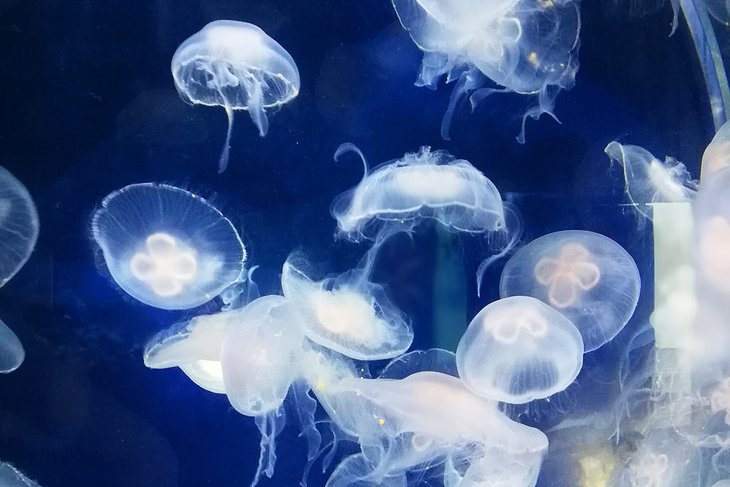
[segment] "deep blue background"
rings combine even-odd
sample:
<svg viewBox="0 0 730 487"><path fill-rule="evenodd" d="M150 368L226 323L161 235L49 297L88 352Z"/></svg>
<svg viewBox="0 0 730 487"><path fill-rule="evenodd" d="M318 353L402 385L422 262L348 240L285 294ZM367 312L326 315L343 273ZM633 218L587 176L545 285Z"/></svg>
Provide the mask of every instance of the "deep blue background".
<svg viewBox="0 0 730 487"><path fill-rule="evenodd" d="M441 141L439 129L451 87L434 92L412 86L421 56L399 24L388 0L126 0L1 0L0 5L0 94L0 162L28 186L38 205L42 225L37 250L23 270L0 291L0 316L22 338L28 357L20 370L0 378L0 459L12 462L43 486L240 486L249 483L258 455L258 435L252 420L235 414L225 398L200 390L177 370L147 370L141 361L144 344L158 330L216 305L181 313L156 310L128 298L106 275L89 236L89 217L106 194L132 182L159 181L186 187L210 198L242 231L263 292L276 292L278 270L290 251L301 247L325 272L342 271L356 263L364 248L333 240L335 225L328 212L331 199L360 180L361 167L353 161L332 162L333 150L345 140L358 144L374 164L426 145L446 149L479 167L522 210L527 240L558 229L588 229L606 234L625 246L639 263L645 285L635 323L645 322L652 302L650 239L621 204L621 186L601 150L611 139L641 145L661 157L670 153L686 163L696 177L701 152L712 136L711 121L701 76L684 23L670 38L670 7L632 18L615 2L585 1L577 87L558 96L557 113L563 124L547 119L528 123L526 145L515 143L524 100L514 96L491 97L473 114L457 112L450 142ZM262 140L245 113L237 115L228 172L217 175L217 162L227 123L222 109L188 106L176 95L168 64L177 45L208 22L225 18L254 22L280 42L296 60L303 80L300 97L271 116L270 134ZM485 248L477 242L445 237L425 228L412 243L398 240L385 248L376 274L392 288L394 299L414 320L417 347L453 346L434 316L435 307L454 305L453 336L457 336L480 307L496 298L500 264L488 273L482 298L476 298L473 274ZM278 475L265 485L295 485L300 476L305 450L294 429L282 434ZM440 244L464 261L452 271L454 302L433 279ZM606 352L586 364L612 359Z"/></svg>

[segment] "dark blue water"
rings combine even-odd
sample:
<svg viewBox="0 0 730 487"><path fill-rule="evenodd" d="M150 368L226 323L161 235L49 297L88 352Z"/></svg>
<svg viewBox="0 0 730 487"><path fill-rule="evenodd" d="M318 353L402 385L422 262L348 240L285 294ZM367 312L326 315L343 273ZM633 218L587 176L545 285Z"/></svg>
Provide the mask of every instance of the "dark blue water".
<svg viewBox="0 0 730 487"><path fill-rule="evenodd" d="M332 153L341 142L356 142L374 164L396 158L423 145L446 149L480 168L522 212L527 240L560 229L588 229L608 235L627 249L638 262L644 282L641 305L627 332L645 323L652 305L651 238L624 207L618 173L611 172L602 148L613 139L644 146L658 156L675 155L697 176L700 156L712 133L707 97L685 25L669 38L671 9L631 19L601 2L584 1L582 42L576 88L557 97L558 124L548 119L528 123L526 145L515 143L524 100L511 95L492 97L472 114L458 111L447 143L438 134L451 88L430 91L413 86L421 55L400 25L387 0L199 0L112 1L108 0L4 0L0 2L0 57L3 61L0 120L0 162L26 184L37 203L42 225L37 249L25 268L0 293L0 317L17 332L28 356L20 370L0 378L0 459L14 464L44 486L245 486L253 475L258 455L258 434L253 421L234 412L225 397L202 391L177 370L148 370L142 363L143 346L154 333L194 314L217 309L215 303L187 312L158 311L135 301L118 289L107 275L89 236L89 217L107 193L133 182L160 181L191 189L211 199L242 231L262 292L277 292L279 267L292 249L303 249L325 273L353 267L365 248L332 239L336 227L328 211L331 199L360 180L361 165L353 161L333 162ZM237 115L228 171L219 176L216 165L227 127L223 109L186 106L175 92L168 64L177 45L208 22L225 18L256 23L285 47L297 62L303 83L299 98L271 116L270 134L261 139L245 113ZM390 287L395 302L413 318L417 348L454 345L471 316L496 297L501 263L487 273L482 297L477 299L473 274L485 250L476 242L442 235L426 227L411 240L397 239L383 249L375 277ZM281 437L277 476L261 485L297 485L306 452L296 429L287 429ZM575 408L591 408L590 370L615 362L618 346L587 357ZM560 485L559 472L553 472L543 485ZM310 485L322 485L324 478L314 473ZM534 420L546 424L556 419L547 414Z"/></svg>

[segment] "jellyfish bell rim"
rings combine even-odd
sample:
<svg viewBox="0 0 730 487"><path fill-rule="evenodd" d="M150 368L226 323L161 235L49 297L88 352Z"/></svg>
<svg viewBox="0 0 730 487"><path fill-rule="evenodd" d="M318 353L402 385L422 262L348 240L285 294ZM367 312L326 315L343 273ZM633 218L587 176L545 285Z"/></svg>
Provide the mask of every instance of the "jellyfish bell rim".
<svg viewBox="0 0 730 487"><path fill-rule="evenodd" d="M31 233L26 246L27 248L23 253L21 260L16 263L11 273L0 279L0 289L9 282L25 265L32 255L37 243L40 231L40 220L37 208L35 202L26 186L12 173L0 164L0 179L7 178L7 180L13 184L11 191L17 194L25 204L29 213Z"/></svg>
<svg viewBox="0 0 730 487"><path fill-rule="evenodd" d="M102 253L104 264L116 286L134 299L146 305L160 309L173 310L191 309L202 305L214 299L233 284L241 280L246 271L245 264L248 258L248 251L233 223L215 206L207 199L195 193L179 187L164 183L152 182L130 184L111 192L103 198L91 217L90 233L93 240ZM235 238L235 242L240 250L240 270L230 282L222 283L196 299L190 299L177 302L163 303L164 297L160 296L159 300L151 299L125 283L124 275L119 265L109 264L115 260L111 258L111 249L102 236L102 223L105 218L115 219L110 213L109 207L116 198L122 197L138 190L171 192L176 195L181 195L195 201L214 216L225 222L226 227ZM172 233L174 238L180 238L176 233L162 228L157 231L167 234Z"/></svg>
<svg viewBox="0 0 730 487"><path fill-rule="evenodd" d="M23 363L25 359L25 350L18 336L4 321L0 319L0 352L9 352L9 354L13 359L12 364L8 367L0 369L0 374L8 374L18 369Z"/></svg>
<svg viewBox="0 0 730 487"><path fill-rule="evenodd" d="M339 230L345 234L371 233L359 231L370 225L368 223L377 224L371 220L381 220L385 222L404 222L424 220L437 220L443 227L452 228L459 232L476 234L487 233L501 229L504 225L504 216L494 211L488 211L474 205L458 203L447 203L429 204L425 203L402 210L391 210L375 211L352 217L348 217L335 209L332 210L333 217L337 220ZM452 223L446 224L436 215L420 215L421 210L428 209L437 211L453 207L457 207L497 217L494 230L466 228ZM345 225L341 223L346 220L353 222ZM364 225L360 225L360 222L368 222Z"/></svg>

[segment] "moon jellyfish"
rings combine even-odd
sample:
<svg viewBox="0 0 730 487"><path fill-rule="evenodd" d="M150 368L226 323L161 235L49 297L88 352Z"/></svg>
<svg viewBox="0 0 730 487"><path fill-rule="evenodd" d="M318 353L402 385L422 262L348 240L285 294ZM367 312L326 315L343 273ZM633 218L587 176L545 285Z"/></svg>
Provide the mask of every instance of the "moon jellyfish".
<svg viewBox="0 0 730 487"><path fill-rule="evenodd" d="M208 391L221 394L226 393L221 364L221 354L223 342L231 326L239 321L241 314L240 310L233 310L210 315L201 315L162 331L153 337L145 348L144 362L147 367L154 369L178 367L197 385Z"/></svg>
<svg viewBox="0 0 730 487"><path fill-rule="evenodd" d="M0 287L6 284L22 267L28 259L36 243L39 230L39 220L36 208L25 186L4 168L0 166L0 240L3 244L0 250Z"/></svg>
<svg viewBox="0 0 730 487"><path fill-rule="evenodd" d="M595 350L614 338L625 326L637 306L640 288L640 276L634 259L619 245L608 237L589 231L560 231L540 237L517 251L503 268L500 284L501 297L516 296L532 296L556 308L576 326L582 335L586 353Z"/></svg>
<svg viewBox="0 0 730 487"><path fill-rule="evenodd" d="M369 269L359 269L319 282L312 281L301 269L307 262L299 256L291 256L283 266L282 277L282 287L284 294L297 309L304 324L304 332L308 338L322 346L352 358L364 360L375 360L395 357L408 349L413 339L413 330L407 318L392 303L381 285L368 280Z"/></svg>
<svg viewBox="0 0 730 487"><path fill-rule="evenodd" d="M179 46L172 59L171 68L176 88L184 100L192 104L224 107L228 118L228 127L226 139L219 163L220 173L225 170L228 162L234 110L247 110L258 130L261 137L265 136L268 130L267 110L277 108L289 102L298 95L300 88L300 78L296 64L288 52L279 44L258 27L250 23L227 20L218 20L210 23Z"/></svg>
<svg viewBox="0 0 730 487"><path fill-rule="evenodd" d="M730 123L726 122L717 132L710 143L706 148L703 154L701 166L701 177L703 180L723 169L730 166Z"/></svg>
<svg viewBox="0 0 730 487"><path fill-rule="evenodd" d="M327 483L327 487L341 487L359 484L355 481L366 481L376 485L404 485L406 472L427 471L433 464L443 462L446 456L457 452L475 471L486 457L501 454L523 461L515 469L528 470L535 462L539 463L548 445L546 436L538 430L512 421L499 411L496 403L477 396L467 389L459 378L437 372L424 371L412 374L402 379L365 379L344 377L330 392L330 407L328 411L333 422L345 431L354 433L361 447L362 453L343 462Z"/></svg>
<svg viewBox="0 0 730 487"><path fill-rule="evenodd" d="M489 1L456 0L447 2L434 0L391 0L401 23L424 54L416 85L436 89L441 78L445 77L447 83L456 81L447 111L443 119L441 132L444 139L449 139L449 126L456 107L468 97L473 108L487 96L496 92L512 92L536 97L537 103L524 114L519 141L523 143L525 122L528 117L538 119L544 112L554 117L553 111L557 95L561 90L573 88L578 67L577 55L581 22L578 2L571 0L536 2L528 0L507 0Z"/></svg>
<svg viewBox="0 0 730 487"><path fill-rule="evenodd" d="M451 229L471 233L494 232L503 229L505 220L501 196L495 185L470 163L462 159L456 159L445 151L431 151L430 147L424 146L416 153L406 153L403 158L386 162L371 171L362 153L353 144L341 144L335 155L336 161L344 152L354 151L361 157L364 168L363 178L358 185L337 197L333 203L331 210L341 232L351 239L371 238L400 229L406 230L424 219L432 219Z"/></svg>
<svg viewBox="0 0 730 487"><path fill-rule="evenodd" d="M582 367L584 350L580 334L571 321L549 306L534 298L523 296L516 296L499 300L486 306L474 317L458 345L456 355L459 375L470 390L482 397L512 404L521 404L537 399L545 398L563 390L574 381Z"/></svg>
<svg viewBox="0 0 730 487"><path fill-rule="evenodd" d="M10 464L5 462L0 462L0 486L5 487L39 487L39 484L29 479L19 470Z"/></svg>
<svg viewBox="0 0 730 487"><path fill-rule="evenodd" d="M233 407L242 414L255 417L275 411L282 405L292 383L302 375L298 367L299 355L304 338L301 325L294 306L285 298L280 296L264 296L253 301L240 310L232 327L224 340L221 355L223 378L227 395Z"/></svg>
<svg viewBox="0 0 730 487"><path fill-rule="evenodd" d="M107 266L116 283L135 299L152 306L165 309L185 309L195 307L212 299L241 278L246 257L244 246L232 223L207 201L197 195L173 186L154 183L146 183L127 186L108 195L94 215L92 222L92 235L102 251Z"/></svg>
<svg viewBox="0 0 730 487"><path fill-rule="evenodd" d="M605 152L613 162L619 163L623 169L626 194L631 204L642 216L651 219L650 206L655 203L683 202L690 201L696 194L697 184L691 177L684 164L671 157L666 157L664 163L656 158L648 151L638 146L630 145L623 145L616 142L612 142L605 147Z"/></svg>
<svg viewBox="0 0 730 487"><path fill-rule="evenodd" d="M19 339L7 325L0 320L0 373L8 373L17 369L22 363L25 357L25 353L22 345Z"/></svg>

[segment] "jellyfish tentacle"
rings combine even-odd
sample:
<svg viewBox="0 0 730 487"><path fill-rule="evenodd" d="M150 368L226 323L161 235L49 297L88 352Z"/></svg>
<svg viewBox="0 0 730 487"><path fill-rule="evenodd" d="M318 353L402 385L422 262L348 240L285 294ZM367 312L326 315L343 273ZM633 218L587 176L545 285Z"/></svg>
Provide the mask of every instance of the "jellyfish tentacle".
<svg viewBox="0 0 730 487"><path fill-rule="evenodd" d="M363 181L368 177L369 173L369 166L366 158L360 149L354 144L349 142L341 143L336 150L333 157L336 162L339 162L339 158L345 153L349 152L353 152L359 156L361 160L363 167L363 175L361 181Z"/></svg>

